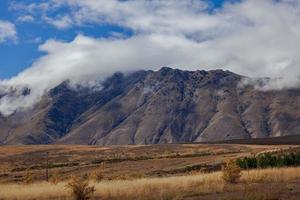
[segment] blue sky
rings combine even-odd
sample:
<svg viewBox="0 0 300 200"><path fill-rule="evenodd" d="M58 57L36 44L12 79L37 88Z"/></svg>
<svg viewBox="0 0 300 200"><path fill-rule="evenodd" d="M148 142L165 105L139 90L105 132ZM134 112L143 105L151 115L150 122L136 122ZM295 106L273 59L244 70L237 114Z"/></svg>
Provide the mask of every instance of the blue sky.
<svg viewBox="0 0 300 200"><path fill-rule="evenodd" d="M91 36L99 38L104 37L108 37L113 32L119 32L128 36L129 36L133 33L129 29L111 24L90 24L82 26L76 26L65 29L59 29L46 23L40 21L38 22L21 22L16 19L25 13L21 10L14 10L10 9L10 6L13 2L30 4L31 3L42 2L38 0L20 0L16 1L8 0L1 0L0 11L0 19L8 21L15 25L17 33L17 41L7 41L0 44L0 53L1 57L0 62L0 79L9 78L19 73L29 66L37 59L45 53L38 50L39 45L50 38L66 41L70 41L74 39L79 32L87 36ZM212 9L223 7L224 0L207 0L212 5ZM68 8L61 8L54 14L67 12Z"/></svg>
<svg viewBox="0 0 300 200"><path fill-rule="evenodd" d="M0 62L0 79L12 77L31 65L33 61L37 59L45 53L38 50L38 46L45 41L50 38L66 41L71 41L79 33L95 37L108 37L111 32L118 32L125 33L130 36L130 31L124 28L112 25L99 25L95 24L86 26L77 27L73 27L65 30L57 29L57 28L40 22L38 23L26 23L18 22L17 18L23 14L20 10L16 12L9 9L10 3L14 1L8 0L1 0L0 11L0 19L9 21L15 24L18 35L16 36L18 37L17 41L10 41L0 44L0 53L1 57ZM27 1L22 1L27 3L34 2L39 2L39 0L35 1L33 0ZM64 12L63 10L60 12Z"/></svg>

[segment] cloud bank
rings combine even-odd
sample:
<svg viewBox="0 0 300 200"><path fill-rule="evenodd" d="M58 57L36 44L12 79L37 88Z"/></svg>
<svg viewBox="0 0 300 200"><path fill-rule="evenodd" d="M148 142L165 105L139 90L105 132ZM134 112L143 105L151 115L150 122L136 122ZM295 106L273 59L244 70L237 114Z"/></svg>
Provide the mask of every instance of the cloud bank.
<svg viewBox="0 0 300 200"><path fill-rule="evenodd" d="M17 110L26 109L39 100L45 92L65 80L70 80L76 83L87 83L87 80L103 79L116 71L127 72L142 69L157 69L164 65L189 70L222 68L250 77L268 77L272 79L264 86L264 90L299 87L300 65L300 2L296 0L247 0L236 3L227 3L222 8L214 9L205 1L189 0L183 1L179 0L169 1L156 0L150 1L143 0L121 1L113 0L109 1L77 0L53 0L38 4L14 4L13 9L18 9L18 6L32 15L37 14L36 8L42 7L40 14L43 21L60 29L90 25L112 24L132 30L133 35L128 37L115 37L113 32L111 38L94 38L79 34L73 41L68 42L50 39L38 48L47 54L34 62L32 66L15 77L0 82L3 92L18 87L20 92L24 86L31 88L31 94L26 96L20 95L6 96L0 99L0 112L5 115L9 115ZM51 13L63 7L69 7L68 12L55 15Z"/></svg>

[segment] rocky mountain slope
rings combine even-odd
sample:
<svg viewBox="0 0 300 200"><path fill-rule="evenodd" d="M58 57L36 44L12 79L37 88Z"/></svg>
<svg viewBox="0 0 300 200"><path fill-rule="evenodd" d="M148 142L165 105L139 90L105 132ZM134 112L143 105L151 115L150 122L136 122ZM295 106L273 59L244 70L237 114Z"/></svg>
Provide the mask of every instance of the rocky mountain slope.
<svg viewBox="0 0 300 200"><path fill-rule="evenodd" d="M145 144L218 141L238 139L261 138L294 135L300 134L300 89L295 89L275 91L262 91L256 90L251 86L240 87L241 76L228 71L217 70L209 71L184 71L168 68L163 68L158 71L140 71L126 76L120 73L116 73L102 84L103 88L99 90L84 88L73 89L65 82L54 88L45 96L42 101L29 110L22 112L18 112L8 117L0 116L0 144L46 144L50 143L71 144L98 144L102 145L123 144Z"/></svg>

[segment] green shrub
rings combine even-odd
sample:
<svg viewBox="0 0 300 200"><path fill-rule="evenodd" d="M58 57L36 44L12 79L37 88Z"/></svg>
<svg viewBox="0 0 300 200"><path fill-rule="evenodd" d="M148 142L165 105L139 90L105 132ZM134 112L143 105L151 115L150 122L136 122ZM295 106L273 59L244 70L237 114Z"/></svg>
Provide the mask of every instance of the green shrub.
<svg viewBox="0 0 300 200"><path fill-rule="evenodd" d="M270 153L265 153L263 154L258 156L257 161L257 166L258 168L275 167L278 159L277 158L276 156L272 156L272 154Z"/></svg>
<svg viewBox="0 0 300 200"><path fill-rule="evenodd" d="M248 157L240 158L236 160L236 163L240 168L245 169L262 168L273 167L294 166L300 166L300 151L296 151L298 152L293 152L287 153L289 152L278 154L264 153L254 157Z"/></svg>
<svg viewBox="0 0 300 200"><path fill-rule="evenodd" d="M237 159L236 163L240 168L245 169L250 169L257 168L257 158L255 157L244 157L246 158L241 158Z"/></svg>

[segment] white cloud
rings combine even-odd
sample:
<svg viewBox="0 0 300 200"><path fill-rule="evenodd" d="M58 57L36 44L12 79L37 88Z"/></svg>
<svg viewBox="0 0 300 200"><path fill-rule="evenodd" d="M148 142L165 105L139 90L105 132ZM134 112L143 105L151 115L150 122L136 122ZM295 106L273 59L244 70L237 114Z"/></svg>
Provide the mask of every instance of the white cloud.
<svg viewBox="0 0 300 200"><path fill-rule="evenodd" d="M55 19L45 16L44 19L48 24L50 24L59 29L66 29L72 26L72 20L70 16L61 16Z"/></svg>
<svg viewBox="0 0 300 200"><path fill-rule="evenodd" d="M242 1L242 3L228 4L222 9L208 13L209 4L192 0L182 1L178 0L170 1L127 1L57 0L53 0L56 7L68 5L72 8L70 12L54 16L51 20L68 19L55 25L59 28L65 28L78 25L112 23L132 29L135 34L131 37L95 38L79 35L71 42L52 40L47 41L39 48L47 54L38 60L29 68L10 80L3 80L0 84L5 88L25 85L33 90L31 95L25 97L3 98L0 102L0 109L2 113L8 114L17 109L27 108L40 99L43 93L68 78L76 83L96 79L102 79L117 71L127 72L140 69L157 69L162 66L170 66L190 70L223 68L244 75L252 77L273 77L262 89L279 89L300 86L300 25L297 21L300 17L300 3L295 0L287 0L276 2L269 0L254 0ZM19 105L22 100L23 108Z"/></svg>
<svg viewBox="0 0 300 200"><path fill-rule="evenodd" d="M58 7L55 7L54 1L50 0L49 2L33 3L26 3L18 1L11 1L11 3L9 5L9 10L12 11L18 11L27 12L31 14L35 14L38 12L43 12L43 13L47 12L47 11Z"/></svg>
<svg viewBox="0 0 300 200"><path fill-rule="evenodd" d="M33 22L34 21L34 17L30 15L21 15L23 16L19 16L17 19L18 22Z"/></svg>
<svg viewBox="0 0 300 200"><path fill-rule="evenodd" d="M14 24L11 23L7 21L0 20L0 43L4 42L8 40L13 40L14 42L17 38L17 32Z"/></svg>

